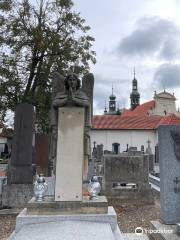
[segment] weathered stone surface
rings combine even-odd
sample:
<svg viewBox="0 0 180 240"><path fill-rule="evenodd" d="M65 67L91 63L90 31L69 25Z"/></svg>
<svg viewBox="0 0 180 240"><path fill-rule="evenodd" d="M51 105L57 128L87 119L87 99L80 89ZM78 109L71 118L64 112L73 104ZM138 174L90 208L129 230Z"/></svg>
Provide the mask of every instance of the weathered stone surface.
<svg viewBox="0 0 180 240"><path fill-rule="evenodd" d="M180 162L177 160L174 147L174 141L171 134L171 131L176 132L176 131L180 131L180 126L174 126L176 125L172 126L160 126L158 130L159 148L160 171L160 200L161 210L160 212L162 221L167 224L174 224L178 222L180 222L180 181L179 183L180 177Z"/></svg>
<svg viewBox="0 0 180 240"><path fill-rule="evenodd" d="M150 173L153 172L154 168L154 164L155 158L154 160L155 156L153 154L149 154L149 171Z"/></svg>
<svg viewBox="0 0 180 240"><path fill-rule="evenodd" d="M102 160L103 156L103 145L101 144L99 145L97 145L97 161L100 162Z"/></svg>
<svg viewBox="0 0 180 240"><path fill-rule="evenodd" d="M105 176L106 184L114 182L128 182L137 183L139 187L140 188L146 185L146 186L150 185L148 183L149 166L148 159L148 155L133 156L109 155L104 155L105 169Z"/></svg>
<svg viewBox="0 0 180 240"><path fill-rule="evenodd" d="M15 124L13 142L12 149L12 153L8 170L8 184L30 184L33 182L32 161L32 146L33 130L34 114L34 110L32 105L26 103L22 103L17 106L15 113Z"/></svg>
<svg viewBox="0 0 180 240"><path fill-rule="evenodd" d="M82 91L86 93L85 94L88 96L90 103L90 113L89 111L90 117L89 115L90 119L90 123L92 121L93 113L93 97L94 81L94 75L91 73L86 74L83 78L82 83Z"/></svg>
<svg viewBox="0 0 180 240"><path fill-rule="evenodd" d="M145 154L141 154L137 156L132 156L127 154L113 155L104 155L104 177L105 187L103 193L109 199L114 197L119 199L121 202L125 202L130 199L131 199L137 203L149 203L149 204L153 203L153 196L151 188L149 182L148 178L149 174L149 157ZM127 183L135 184L134 188L129 189L125 187ZM112 186L117 183L122 184L122 186L116 187Z"/></svg>
<svg viewBox="0 0 180 240"><path fill-rule="evenodd" d="M27 203L33 196L33 185L31 184L6 184L8 185L3 185L2 194L2 206L5 207L9 207L20 208L24 207Z"/></svg>
<svg viewBox="0 0 180 240"><path fill-rule="evenodd" d="M84 108L72 107L64 107L59 109L58 135L57 152L56 172L55 195L55 201L82 201L82 175L83 171L84 141Z"/></svg>

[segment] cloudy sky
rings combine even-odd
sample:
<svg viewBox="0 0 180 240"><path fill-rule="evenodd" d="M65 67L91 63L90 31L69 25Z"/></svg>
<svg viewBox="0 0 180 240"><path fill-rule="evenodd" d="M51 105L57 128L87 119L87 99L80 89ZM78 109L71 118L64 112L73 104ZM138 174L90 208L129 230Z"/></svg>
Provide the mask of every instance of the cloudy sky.
<svg viewBox="0 0 180 240"><path fill-rule="evenodd" d="M76 10L80 12L81 16L85 18L87 23L91 28L91 35L95 38L94 49L97 54L97 65L90 67L95 76L95 91L94 95L95 99L94 104L95 114L103 114L104 104L111 93L112 81L114 86L114 91L117 97L118 106L128 108L130 104L129 97L133 75L133 68L136 67L136 75L139 85L139 91L141 95L141 103L152 99L155 90L158 92L164 89L172 93L174 92L177 99L177 107L180 107L180 0L74 0Z"/></svg>

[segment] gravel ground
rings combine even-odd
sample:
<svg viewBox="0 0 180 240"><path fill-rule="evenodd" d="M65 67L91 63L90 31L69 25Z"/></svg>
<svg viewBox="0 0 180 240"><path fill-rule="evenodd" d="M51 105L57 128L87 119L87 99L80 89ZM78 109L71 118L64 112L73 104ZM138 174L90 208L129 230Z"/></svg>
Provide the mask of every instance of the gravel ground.
<svg viewBox="0 0 180 240"><path fill-rule="evenodd" d="M122 232L125 233L134 233L136 227L141 227L145 229L150 229L150 222L151 220L155 220L159 218L159 205L157 201L155 205L135 206L129 206L115 207L118 217L118 223ZM14 214L10 215L0 215L0 240L7 240L10 234L11 234L15 227L15 222L16 216L17 215Z"/></svg>
<svg viewBox="0 0 180 240"><path fill-rule="evenodd" d="M15 216L15 214L11 215L6 215L2 214L4 215L0 215L0 240L7 240L10 235L13 231L15 227L16 214Z"/></svg>
<svg viewBox="0 0 180 240"><path fill-rule="evenodd" d="M151 229L150 221L154 220L159 219L160 215L160 208L158 203L154 204L156 205L135 206L131 206L115 207L116 212L118 216L118 224L120 228L123 233L134 233L136 228L139 227L143 228L144 229Z"/></svg>

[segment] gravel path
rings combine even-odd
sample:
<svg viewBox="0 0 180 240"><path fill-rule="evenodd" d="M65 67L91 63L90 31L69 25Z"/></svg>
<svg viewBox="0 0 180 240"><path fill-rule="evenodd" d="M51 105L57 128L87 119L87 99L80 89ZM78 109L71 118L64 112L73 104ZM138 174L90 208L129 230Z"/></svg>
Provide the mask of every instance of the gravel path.
<svg viewBox="0 0 180 240"><path fill-rule="evenodd" d="M155 205L135 206L129 206L115 207L118 217L118 223L122 232L125 233L134 233L136 227L141 227L145 229L150 229L150 222L151 220L155 220L159 218L159 205L157 202ZM11 234L15 227L15 223L16 215L14 214L12 215L0 215L0 240L7 240L10 234Z"/></svg>

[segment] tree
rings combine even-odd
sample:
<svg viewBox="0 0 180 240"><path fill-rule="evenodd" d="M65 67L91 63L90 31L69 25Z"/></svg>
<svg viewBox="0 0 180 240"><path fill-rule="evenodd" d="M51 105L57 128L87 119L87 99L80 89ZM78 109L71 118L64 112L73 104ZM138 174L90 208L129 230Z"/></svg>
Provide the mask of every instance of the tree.
<svg viewBox="0 0 180 240"><path fill-rule="evenodd" d="M91 50L94 39L86 33L91 29L85 24L85 20L77 13L73 9L73 2L70 0L35 0L6 0L0 2L0 86L1 110L4 118L5 114L8 109L14 111L15 107L18 103L25 102L32 103L36 108L39 130L42 132L48 132L48 112L50 108L51 98L51 72L57 70L64 74L77 63L76 72L80 75L88 71L90 62L96 63L95 52Z"/></svg>

